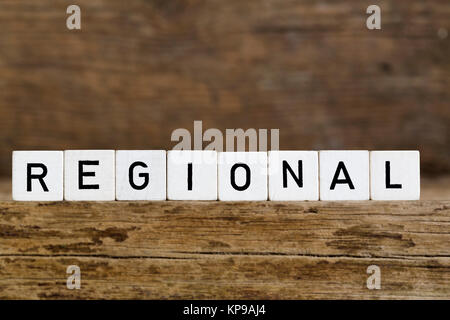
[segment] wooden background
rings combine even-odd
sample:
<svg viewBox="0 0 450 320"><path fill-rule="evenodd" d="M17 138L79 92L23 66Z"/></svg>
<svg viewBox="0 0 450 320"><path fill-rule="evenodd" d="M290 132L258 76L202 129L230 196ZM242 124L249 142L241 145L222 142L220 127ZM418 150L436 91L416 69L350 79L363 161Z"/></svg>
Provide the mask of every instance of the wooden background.
<svg viewBox="0 0 450 320"><path fill-rule="evenodd" d="M449 44L450 4L448 0L359 1L265 0L74 0L1 0L0 11L0 175L7 177L0 182L0 298L63 299L119 298L316 299L345 298L450 299L450 85L450 48ZM281 149L420 149L423 174L421 202L316 202L290 203L268 202L244 203L198 202L20 203L10 201L11 150L28 149L118 148L171 149L170 134L176 128L192 129L193 120L203 120L204 128L281 128ZM76 2L82 9L82 31L70 31L65 28L66 7ZM382 31L370 31L365 28L366 7L378 3L382 9ZM66 267L72 264L81 266L82 290L66 290ZM374 263L382 270L382 290L366 289L366 268Z"/></svg>
<svg viewBox="0 0 450 320"><path fill-rule="evenodd" d="M281 128L281 149L417 149L421 151L423 174L450 174L450 49L448 33L450 29L450 2L446 0L354 1L268 0L79 0L1 0L0 8L0 175L10 175L11 150L24 149L119 148L169 149L174 145L169 138L175 128L192 128L194 120L203 120L204 128ZM65 24L67 6L75 2L82 8L82 31L68 31ZM382 31L368 31L365 25L368 4L379 4L382 9Z"/></svg>

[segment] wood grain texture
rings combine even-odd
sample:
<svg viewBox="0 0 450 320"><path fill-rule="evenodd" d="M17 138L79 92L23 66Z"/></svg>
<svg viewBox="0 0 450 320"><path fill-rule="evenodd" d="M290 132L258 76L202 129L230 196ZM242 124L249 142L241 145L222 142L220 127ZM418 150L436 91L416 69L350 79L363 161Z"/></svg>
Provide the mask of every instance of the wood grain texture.
<svg viewBox="0 0 450 320"><path fill-rule="evenodd" d="M76 0L82 9L82 31L70 32L65 27L66 8L72 1L34 0L1 0L0 8L0 175L10 175L11 150L22 149L126 148L171 149L170 134L176 128L192 128L193 120L204 120L204 128L281 128L281 149L417 149L421 151L423 173L450 173L450 114L449 110L450 48L448 37L438 37L450 29L450 2L446 0L376 1L382 7L382 31L368 31L365 26L367 1L243 0Z"/></svg>
<svg viewBox="0 0 450 320"><path fill-rule="evenodd" d="M73 298L88 299L96 298L119 299L127 298L166 299L192 298L199 299L316 299L352 298L372 299L385 298L400 299L433 298L450 299L450 201L374 202L258 202L248 203L202 202L95 202L23 203L5 201L0 203L0 298L65 299ZM73 264L80 266L82 274L82 289L73 291L66 289L66 267ZM371 264L379 265L382 273L382 290L367 290L366 285L366 268Z"/></svg>

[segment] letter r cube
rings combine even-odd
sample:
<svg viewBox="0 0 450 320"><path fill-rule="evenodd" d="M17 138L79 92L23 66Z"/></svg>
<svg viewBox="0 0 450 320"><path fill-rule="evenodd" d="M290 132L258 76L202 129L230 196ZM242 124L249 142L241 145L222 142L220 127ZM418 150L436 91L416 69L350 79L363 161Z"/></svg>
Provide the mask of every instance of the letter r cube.
<svg viewBox="0 0 450 320"><path fill-rule="evenodd" d="M62 151L14 151L12 158L12 196L14 201L63 201L63 160L64 156Z"/></svg>

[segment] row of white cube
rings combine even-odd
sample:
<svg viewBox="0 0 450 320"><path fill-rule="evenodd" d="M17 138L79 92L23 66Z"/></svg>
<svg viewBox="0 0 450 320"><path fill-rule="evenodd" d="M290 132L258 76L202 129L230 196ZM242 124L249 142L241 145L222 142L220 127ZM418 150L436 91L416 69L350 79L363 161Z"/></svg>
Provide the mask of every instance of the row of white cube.
<svg viewBox="0 0 450 320"><path fill-rule="evenodd" d="M66 151L13 151L13 199L19 201L108 201L116 200L209 200L236 201L269 200L277 201L330 200L414 200L420 199L420 160L418 151L285 151L251 152L184 151L144 150L140 151L110 150L70 150Z"/></svg>

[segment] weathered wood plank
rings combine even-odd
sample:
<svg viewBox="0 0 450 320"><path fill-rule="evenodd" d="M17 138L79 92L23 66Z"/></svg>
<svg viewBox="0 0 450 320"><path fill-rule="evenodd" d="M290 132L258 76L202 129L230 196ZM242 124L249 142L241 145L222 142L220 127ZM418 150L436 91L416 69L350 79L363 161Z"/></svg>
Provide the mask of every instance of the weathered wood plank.
<svg viewBox="0 0 450 320"><path fill-rule="evenodd" d="M450 258L387 259L373 258L328 258L295 256L221 255L193 255L188 258L170 259L144 257L138 258L120 259L109 257L64 257L14 256L0 257L0 299L10 298L53 299L420 299L449 299L450 289ZM66 285L66 269L68 265L78 265L81 269L81 290L67 290ZM381 282L382 286L380 290L368 290L366 286L367 275L366 268L373 263L381 268Z"/></svg>
<svg viewBox="0 0 450 320"><path fill-rule="evenodd" d="M0 134L0 175L10 174L10 151L14 149L125 148L171 148L170 135L175 128L191 128L194 120L204 120L204 128L280 128L282 149L420 149L424 173L450 173L450 119L448 110L450 69L450 41L438 36L438 30L450 30L450 2L446 0L378 1L382 8L382 31L368 31L365 26L367 2L290 0L173 0L169 1L153 0L77 0L83 11L82 32L69 32L65 26L67 1L3 0L0 4Z"/></svg>
<svg viewBox="0 0 450 320"><path fill-rule="evenodd" d="M0 247L2 254L38 254L140 256L150 255L175 257L179 255L199 253L273 254L306 255L378 257L421 256L447 256L450 252L450 201L432 202L423 201L415 202L303 202L292 203L272 202L239 203L231 202L187 202L166 201L162 202L116 202L94 203L84 202L30 203L0 202L0 233L2 237Z"/></svg>
<svg viewBox="0 0 450 320"><path fill-rule="evenodd" d="M240 203L208 202L165 202L46 203L0 202L0 297L7 298L224 298L450 298L450 201L378 202L296 202L292 203L270 202ZM65 288L65 270L70 263L80 265L83 276L83 290L74 292ZM383 280L382 290L374 292L365 289L366 269L371 263L381 267Z"/></svg>

